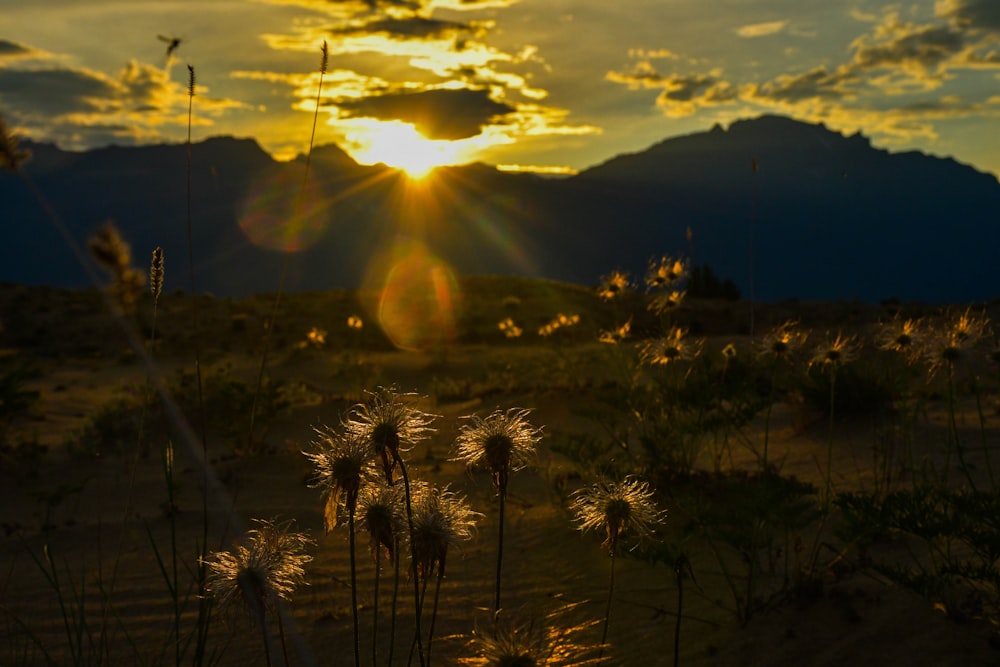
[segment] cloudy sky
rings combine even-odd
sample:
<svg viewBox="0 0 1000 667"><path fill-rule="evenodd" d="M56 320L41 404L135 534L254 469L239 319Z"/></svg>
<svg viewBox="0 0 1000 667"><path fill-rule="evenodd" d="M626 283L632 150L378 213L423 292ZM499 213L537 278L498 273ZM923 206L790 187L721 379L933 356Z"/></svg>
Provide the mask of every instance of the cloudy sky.
<svg viewBox="0 0 1000 667"><path fill-rule="evenodd" d="M318 93L321 107L316 144L339 143L360 162L382 161L400 166L481 161L502 166L573 171L665 139L764 113L780 113L848 132L861 131L889 150L920 149L1000 174L1000 0L927 0L899 3L868 0L31 0L0 0L0 114L21 134L70 148L183 140L187 134L188 65L195 67L194 140L216 135L250 136L283 160L307 150ZM321 78L321 46L328 44L328 65ZM181 40L168 57L169 39Z"/></svg>

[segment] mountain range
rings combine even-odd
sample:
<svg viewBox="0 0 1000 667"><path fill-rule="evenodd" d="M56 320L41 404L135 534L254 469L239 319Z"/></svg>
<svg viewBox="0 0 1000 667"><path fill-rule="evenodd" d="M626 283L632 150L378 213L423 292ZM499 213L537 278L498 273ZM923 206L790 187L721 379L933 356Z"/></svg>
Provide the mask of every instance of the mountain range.
<svg viewBox="0 0 1000 667"><path fill-rule="evenodd" d="M649 261L664 255L684 257L734 281L744 295L765 301L790 298L970 302L1000 298L1000 183L995 177L949 158L877 149L861 134L846 136L824 127L779 116L764 116L666 140L637 153L620 155L565 179L504 172L483 164L438 168L424 187L385 165L360 166L336 145L318 146L309 157L309 185L303 188L306 157L277 163L253 140L219 136L190 145L115 146L71 153L48 144L24 142L34 155L23 169L38 193L81 247L103 222L113 220L133 250L133 263L143 266L155 246L163 247L167 266L167 289L188 288L188 210L190 214L196 289L228 297L284 289L296 291L360 287L418 247L458 275L509 274L593 284L614 268L641 277ZM0 183L0 281L71 287L88 285L86 272L31 190L16 174L2 173ZM304 222L289 224L302 211ZM189 202L187 163L191 165Z"/></svg>

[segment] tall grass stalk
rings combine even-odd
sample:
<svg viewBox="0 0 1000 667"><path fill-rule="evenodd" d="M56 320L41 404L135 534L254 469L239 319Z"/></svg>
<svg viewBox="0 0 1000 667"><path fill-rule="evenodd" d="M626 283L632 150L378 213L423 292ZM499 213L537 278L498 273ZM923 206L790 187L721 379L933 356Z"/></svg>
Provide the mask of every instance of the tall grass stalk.
<svg viewBox="0 0 1000 667"><path fill-rule="evenodd" d="M274 325L278 315L286 282L291 253L286 249L283 254L282 267L279 278L279 283L270 314L266 322L260 361L249 419L249 425L247 437L247 452L255 452L254 434L258 404L260 397L270 349L270 343ZM307 152L302 184L293 206L292 217L296 218L301 209L308 183L312 152L314 144L322 91L323 79L328 67L328 43L324 40L321 49L321 59L315 109L309 145Z"/></svg>

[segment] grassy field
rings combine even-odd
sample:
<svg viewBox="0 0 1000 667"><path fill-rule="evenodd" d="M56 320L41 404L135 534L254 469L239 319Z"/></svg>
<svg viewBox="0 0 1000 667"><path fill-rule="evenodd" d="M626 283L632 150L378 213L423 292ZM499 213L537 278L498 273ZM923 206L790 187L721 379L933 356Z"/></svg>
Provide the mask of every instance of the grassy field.
<svg viewBox="0 0 1000 667"><path fill-rule="evenodd" d="M506 277L469 277L453 288L446 316L422 320L426 303L398 304L390 314L378 294L334 292L268 295L238 300L164 292L155 306L147 293L131 314L114 316L99 291L0 286L1 435L0 664L354 664L356 641L362 664L607 665L997 664L995 623L1000 619L1000 496L996 482L1000 392L991 309L843 303L757 303L689 300L668 311L649 308L652 297L640 289L602 298L594 287ZM393 569L383 548L377 566L361 525L352 560L344 497L340 497L339 525L326 532L325 500L308 457L324 425L339 433L357 403L369 405L382 386L435 430L399 453L414 488L447 488L467 511L447 540L447 571L440 552L414 583L404 534L395 614ZM200 564L247 543L268 520L289 534L305 533L296 590L280 602L269 589L258 609L245 578L234 577L234 614L215 604ZM459 460L456 441L473 420L520 408L537 434L531 466L508 472L503 520L496 476ZM580 498L591 499L598 481L643 484L650 496L624 495L632 514L599 507L595 530L580 530ZM386 331L400 324L420 332L401 350ZM893 350L907 321L913 322L912 348ZM497 584L498 535L503 535L502 573ZM492 612L501 588L504 597L498 622ZM502 639L520 650L501 658ZM419 621L422 647L411 649Z"/></svg>

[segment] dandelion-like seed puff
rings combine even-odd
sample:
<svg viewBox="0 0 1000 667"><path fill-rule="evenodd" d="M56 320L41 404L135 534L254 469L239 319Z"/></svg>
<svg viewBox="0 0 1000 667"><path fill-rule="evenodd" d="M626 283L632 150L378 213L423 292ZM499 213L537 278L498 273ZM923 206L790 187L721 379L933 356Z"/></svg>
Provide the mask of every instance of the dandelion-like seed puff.
<svg viewBox="0 0 1000 667"><path fill-rule="evenodd" d="M381 460L387 482L391 485L399 451L409 449L435 430L429 426L435 417L414 407L407 401L416 395L396 393L392 388L382 388L369 392L366 400L352 408L344 425L345 429L367 443Z"/></svg>
<svg viewBox="0 0 1000 667"><path fill-rule="evenodd" d="M686 338L687 330L679 327L672 327L664 337L646 342L642 350L641 355L641 360L650 365L665 365L681 361L692 360L700 354L702 341L690 341Z"/></svg>
<svg viewBox="0 0 1000 667"><path fill-rule="evenodd" d="M903 319L897 315L888 321L881 323L875 337L877 347L882 350L895 352L901 355L908 361L914 361L918 358L925 333L920 327L918 321L911 319Z"/></svg>
<svg viewBox="0 0 1000 667"><path fill-rule="evenodd" d="M596 619L572 626L563 623L561 618L583 603L574 603L559 608L540 618L523 618L521 614L497 618L485 629L477 625L472 632L467 644L468 649L475 655L459 658L457 663L474 667L581 667L598 663L599 659L596 655L599 645L581 643L575 638L577 634L588 629L598 623Z"/></svg>
<svg viewBox="0 0 1000 667"><path fill-rule="evenodd" d="M338 517L340 499L343 494L345 507L350 513L355 511L359 494L365 479L374 476L374 451L365 438L357 432L347 431L341 433L325 425L315 430L318 438L312 442L312 451L302 452L314 465L314 481L310 486L321 489L326 500L324 512L324 524L327 534L339 524Z"/></svg>
<svg viewBox="0 0 1000 667"><path fill-rule="evenodd" d="M626 323L614 330L600 332L598 340L603 343L615 345L622 342L627 339L630 334L632 321L630 318Z"/></svg>
<svg viewBox="0 0 1000 667"><path fill-rule="evenodd" d="M598 288L598 296L605 300L611 300L620 296L631 287L631 281L628 275L621 271L615 271L608 275L601 278L601 284Z"/></svg>
<svg viewBox="0 0 1000 667"><path fill-rule="evenodd" d="M930 333L923 338L922 355L929 365L929 371L932 376L943 366L953 366L960 361L986 337L990 322L986 317L973 314L969 308L961 314L952 315L946 323L936 331Z"/></svg>
<svg viewBox="0 0 1000 667"><path fill-rule="evenodd" d="M602 480L575 492L571 507L575 513L578 529L584 532L591 530L604 530L606 537L602 544L614 553L622 537L631 533L643 541L652 537L654 528L666 518L666 512L658 509L654 501L654 492L647 483L630 475L619 482Z"/></svg>
<svg viewBox="0 0 1000 667"><path fill-rule="evenodd" d="M313 542L305 534L291 531L291 521L281 523L265 520L255 520L259 527L248 531L246 544L236 546L234 551L213 552L205 564L209 570L205 587L222 610L229 611L244 609L257 622L263 621L265 610L273 607L276 599L290 601L293 591L306 580L304 566L313 559L303 551Z"/></svg>
<svg viewBox="0 0 1000 667"><path fill-rule="evenodd" d="M373 482L362 487L357 501L358 530L367 532L370 538L369 547L371 554L375 557L379 549L384 548L392 561L396 557L395 548L397 540L402 539L406 531L405 521L404 498L401 487Z"/></svg>
<svg viewBox="0 0 1000 667"><path fill-rule="evenodd" d="M437 570L439 576L444 577L448 549L472 538L475 532L477 518L483 515L471 509L464 497L446 488L426 487L419 491L414 501L413 516L413 529L411 537L417 575L426 580Z"/></svg>
<svg viewBox="0 0 1000 667"><path fill-rule="evenodd" d="M541 437L541 430L531 425L527 418L532 410L512 408L506 411L496 410L485 418L474 415L469 417L470 423L463 425L456 440L457 455L454 459L465 463L470 467L490 470L494 487L502 494L506 495L510 473L523 469L535 459L536 447Z"/></svg>
<svg viewBox="0 0 1000 667"><path fill-rule="evenodd" d="M765 335L758 344L758 349L761 356L769 356L776 359L787 359L803 347L808 336L805 332L798 329L798 323L794 321L787 321L774 328Z"/></svg>
<svg viewBox="0 0 1000 667"><path fill-rule="evenodd" d="M668 256L664 256L657 260L652 260L649 264L645 278L645 282L648 289L659 289L670 287L687 278L688 274L688 267L682 260L672 258Z"/></svg>
<svg viewBox="0 0 1000 667"><path fill-rule="evenodd" d="M819 345L810 361L810 365L817 365L829 368L837 367L851 362L857 359L862 345L856 336L846 336L838 332L835 337L827 333L824 342Z"/></svg>

